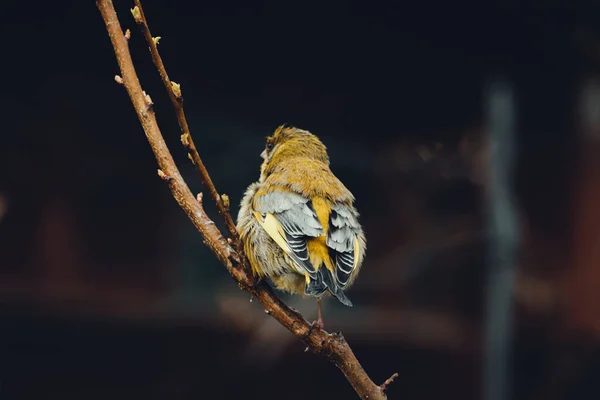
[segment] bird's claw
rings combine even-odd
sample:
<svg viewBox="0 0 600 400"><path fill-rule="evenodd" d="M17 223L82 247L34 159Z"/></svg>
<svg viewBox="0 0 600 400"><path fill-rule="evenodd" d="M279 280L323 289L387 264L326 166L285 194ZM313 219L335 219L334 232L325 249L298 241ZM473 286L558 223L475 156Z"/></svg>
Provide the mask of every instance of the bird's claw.
<svg viewBox="0 0 600 400"><path fill-rule="evenodd" d="M311 330L315 328L322 330L324 330L324 323L322 319L320 318L311 323Z"/></svg>

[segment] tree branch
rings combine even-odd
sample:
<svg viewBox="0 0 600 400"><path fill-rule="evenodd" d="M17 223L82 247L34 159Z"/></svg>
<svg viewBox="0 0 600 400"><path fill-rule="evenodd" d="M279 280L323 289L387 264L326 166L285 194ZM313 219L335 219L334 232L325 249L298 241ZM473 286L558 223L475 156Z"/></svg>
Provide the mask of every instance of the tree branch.
<svg viewBox="0 0 600 400"><path fill-rule="evenodd" d="M168 149L158 126L150 97L143 91L135 70L128 46L127 37L123 32L111 0L97 0L97 5L106 26L122 76L115 80L124 85L159 165L159 174L167 183L174 197L203 237L204 241L222 264L226 267L240 287L255 297L264 307L266 312L303 341L312 352L323 355L340 369L361 399L382 400L387 398L384 391L387 384L379 386L373 383L356 358L350 347L341 334L330 334L318 328L314 328L297 312L286 306L265 283L257 281L245 266L245 256L235 251L224 238L214 223L206 214L202 205L202 197L195 198L184 181ZM215 188L199 157L194 161L200 170L201 177L211 193L226 221L231 220L229 212ZM175 96L175 108L179 120L185 122L182 108L175 94L156 50L156 46L151 44L151 51L160 73L171 97ZM136 21L145 21L138 0L138 11L132 10ZM189 143L193 143L186 123L181 127ZM237 248L241 248L237 234L231 238ZM145 23L144 30L150 39L149 43L154 43ZM188 146L194 160L197 148Z"/></svg>

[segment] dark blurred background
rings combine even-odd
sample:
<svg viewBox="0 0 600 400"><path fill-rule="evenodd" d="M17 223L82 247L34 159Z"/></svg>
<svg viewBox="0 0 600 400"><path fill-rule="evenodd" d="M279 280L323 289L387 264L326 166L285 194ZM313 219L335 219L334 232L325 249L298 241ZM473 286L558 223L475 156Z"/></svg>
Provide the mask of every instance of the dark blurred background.
<svg viewBox="0 0 600 400"><path fill-rule="evenodd" d="M500 75L514 86L517 127L514 191L520 243L515 284L510 370L514 399L600 399L597 375L600 371L600 106L598 6L583 2L492 2L478 6L453 2L377 4L364 2L301 3L273 2L193 2L154 0L143 2L153 35L162 37L159 48L171 78L182 85L188 119L198 149L219 191L229 194L234 214L247 185L257 179L265 137L283 122L317 133L329 148L333 170L355 195L370 247L362 274L349 294L355 305L351 310L327 301L324 310L328 330L342 330L368 373L379 383L397 370L399 377L389 390L390 399L482 399L486 289L486 202L490 168L485 89L490 80ZM156 173L157 166L126 93L113 79L118 69L106 30L93 1L9 2L1 7L2 69L0 155L0 399L207 399L352 399L353 391L338 370L321 358L303 352L304 346L240 291L203 243ZM122 27L132 29L130 47L144 89L152 95L162 131L193 192L204 190L179 141L180 131L146 45L129 12L133 2L116 0ZM316 318L316 302L282 296L310 320ZM206 201L207 212L221 225L212 203Z"/></svg>

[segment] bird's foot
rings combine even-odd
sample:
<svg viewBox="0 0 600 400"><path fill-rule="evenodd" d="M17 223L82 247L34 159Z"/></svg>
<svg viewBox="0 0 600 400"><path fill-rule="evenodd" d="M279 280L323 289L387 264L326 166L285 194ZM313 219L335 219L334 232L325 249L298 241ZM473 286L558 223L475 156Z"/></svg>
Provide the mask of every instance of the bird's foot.
<svg viewBox="0 0 600 400"><path fill-rule="evenodd" d="M256 288L262 283L263 279L262 277L258 277L256 278L255 278L254 282L249 285L249 288L252 290L256 289Z"/></svg>
<svg viewBox="0 0 600 400"><path fill-rule="evenodd" d="M324 323L322 318L318 318L318 319L312 322L311 325L311 329L315 328L319 329L324 330Z"/></svg>

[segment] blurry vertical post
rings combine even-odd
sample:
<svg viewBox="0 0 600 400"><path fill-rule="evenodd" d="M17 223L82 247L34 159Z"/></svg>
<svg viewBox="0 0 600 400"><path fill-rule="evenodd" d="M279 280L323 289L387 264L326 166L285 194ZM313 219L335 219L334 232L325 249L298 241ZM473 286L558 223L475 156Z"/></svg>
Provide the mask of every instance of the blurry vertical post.
<svg viewBox="0 0 600 400"><path fill-rule="evenodd" d="M508 400L512 398L510 373L511 355L513 301L519 232L513 189L513 173L516 155L516 112L514 86L506 79L495 79L489 83L485 91L489 153L487 196L487 222L488 254L485 319L485 350L483 388L485 400Z"/></svg>

